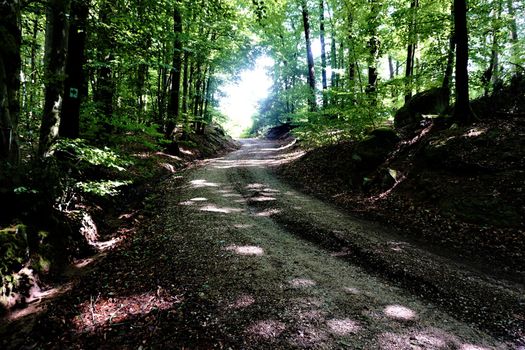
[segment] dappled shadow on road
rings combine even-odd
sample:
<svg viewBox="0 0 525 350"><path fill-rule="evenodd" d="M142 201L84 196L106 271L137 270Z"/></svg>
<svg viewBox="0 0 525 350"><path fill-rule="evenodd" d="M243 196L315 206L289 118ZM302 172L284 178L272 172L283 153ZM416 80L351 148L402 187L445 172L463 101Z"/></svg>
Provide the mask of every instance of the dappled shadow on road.
<svg viewBox="0 0 525 350"><path fill-rule="evenodd" d="M224 168L224 160L237 165L236 159L211 161L205 169L195 171L185 184L170 184L162 191L166 196L153 212L151 219L141 232L127 240L118 250L114 250L67 294L56 299L38 318L21 342L2 344L6 348L90 348L94 349L201 348L287 349L291 348L438 349L461 349L468 350L494 348L488 339L486 346L482 335L422 303L418 300L338 258L350 254L346 249L333 255L291 234L272 218L287 213L275 203L285 198L307 205L310 199L267 182L245 178L244 182L231 184L228 175L245 168ZM269 146L260 151L274 153L275 149ZM392 249L403 248L402 244L395 243Z"/></svg>

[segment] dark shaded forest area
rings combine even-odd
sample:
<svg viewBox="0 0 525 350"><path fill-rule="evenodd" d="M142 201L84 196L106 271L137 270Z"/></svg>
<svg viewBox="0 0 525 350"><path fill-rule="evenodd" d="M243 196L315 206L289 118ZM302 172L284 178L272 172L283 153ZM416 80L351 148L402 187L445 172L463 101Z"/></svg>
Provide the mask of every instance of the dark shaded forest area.
<svg viewBox="0 0 525 350"><path fill-rule="evenodd" d="M517 297L525 282L525 142L525 2L508 0L53 0L8 0L0 2L0 312L7 322L12 315L40 302L42 292L71 280L71 267L97 256L114 263L116 273L121 271L116 259L106 257L109 251L120 254L134 244L137 232L155 227L162 233L166 228L155 221L184 191L172 184L188 177L191 188L216 188L228 183L238 194L226 187L223 197L241 197L255 216L261 212L292 233L330 250L346 252L372 273L394 281L407 290L436 303L462 321L473 323L494 336L517 346L525 346L523 295ZM382 225L417 247L495 279L504 279L505 289L471 293L479 284L463 285L457 274L441 287L438 280L447 278L422 261L420 269L410 263L420 258L415 254L398 263L388 251L403 247L372 248L363 240L347 238L337 228L302 222L301 205L273 204L275 191L257 189L268 178L256 172L265 166L291 187L362 219ZM227 84L238 81L242 72L255 68L261 56L273 63L266 73L273 84L243 136L266 138L270 144L233 141L225 129L232 117L223 113L220 105ZM185 232L195 231L204 242L208 228L212 238L223 242L213 229L224 224L171 212ZM224 348L222 342L243 347L237 335L219 340L219 333L177 342L177 346ZM222 178L214 170L243 168L217 182L191 177L191 170ZM191 308L215 307L196 292L189 299L185 317L192 317ZM323 337L320 344L275 342L277 348L335 346ZM85 346L98 331L93 310L88 332L81 332ZM226 214L237 213L242 209L203 206L200 211ZM192 270L192 263L218 267L203 258L180 262L181 269ZM52 344L39 329L37 345ZM77 299L94 294L89 287L82 287ZM179 203L207 202L209 197L197 197ZM200 279L182 278L190 290ZM151 282L159 297L163 281ZM463 300L465 308L457 311L452 301ZM261 155L272 151L277 155L271 161ZM270 333L281 334L286 327L271 328ZM194 245L194 250L204 255L207 249ZM259 348L260 344L247 342L246 348ZM218 165L204 160L219 157ZM74 336L66 341L69 347L75 344Z"/></svg>

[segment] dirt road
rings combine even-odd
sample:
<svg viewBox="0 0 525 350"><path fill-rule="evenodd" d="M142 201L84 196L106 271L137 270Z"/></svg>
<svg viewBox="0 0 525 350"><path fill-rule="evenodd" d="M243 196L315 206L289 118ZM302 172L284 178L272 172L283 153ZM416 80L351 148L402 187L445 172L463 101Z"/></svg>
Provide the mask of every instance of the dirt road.
<svg viewBox="0 0 525 350"><path fill-rule="evenodd" d="M350 218L330 205L297 192L274 176L270 168L290 156L270 141L245 140L240 150L173 177L166 184L161 198L150 200L162 202L162 207L151 209L156 213L149 227L121 250L110 255L68 295L50 307L36 322L22 343L47 348L178 348L286 349L295 348L338 349L457 349L463 350L516 348L509 343L501 342L473 326L457 320L426 299L422 299L352 263L351 247L336 251L322 248L303 237L301 230L314 230L319 227L342 235L355 234L372 241L386 233L378 226ZM404 243L391 237L392 251L407 249Z"/></svg>

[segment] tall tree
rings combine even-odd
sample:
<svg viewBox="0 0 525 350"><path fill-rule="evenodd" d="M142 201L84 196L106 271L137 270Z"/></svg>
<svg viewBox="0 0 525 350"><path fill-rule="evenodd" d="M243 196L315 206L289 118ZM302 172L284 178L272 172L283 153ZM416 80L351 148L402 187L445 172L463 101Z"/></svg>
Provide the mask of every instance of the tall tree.
<svg viewBox="0 0 525 350"><path fill-rule="evenodd" d="M493 7L492 30L491 34L492 38L491 52L490 56L489 65L483 74L482 81L486 96L488 95L490 90L490 86L494 84L499 78L499 39L498 41L500 26L500 18L502 10L502 0L494 0L493 3Z"/></svg>
<svg viewBox="0 0 525 350"><path fill-rule="evenodd" d="M470 122L473 118L473 113L470 106L469 93L469 76L468 71L469 49L469 42L467 22L467 0L454 0L454 15L456 42L456 103L453 116L459 123L466 124Z"/></svg>
<svg viewBox="0 0 525 350"><path fill-rule="evenodd" d="M174 32L175 38L174 42L173 65L171 72L171 86L170 97L168 105L168 120L166 130L166 135L170 137L179 119L180 109L181 72L182 68L183 45L182 36L182 18L180 4L177 2L174 7L173 15L174 25Z"/></svg>
<svg viewBox="0 0 525 350"><path fill-rule="evenodd" d="M406 85L405 102L408 102L412 96L412 79L414 72L415 55L417 44L417 33L416 29L417 19L417 9L419 5L419 0L411 0L410 7L410 14L408 36L407 58L406 61Z"/></svg>
<svg viewBox="0 0 525 350"><path fill-rule="evenodd" d="M68 43L70 0L50 0L47 5L46 14L45 66L45 98L42 122L40 130L39 151L39 156L47 156L52 145L58 136L64 97L64 84Z"/></svg>
<svg viewBox="0 0 525 350"><path fill-rule="evenodd" d="M319 8L320 16L319 14L320 30L321 57L322 77L323 99L322 98L323 104L323 108L326 108L328 105L328 97L326 91L328 86L327 79L327 74L326 70L327 64L326 52L325 43L325 15L324 0L319 0Z"/></svg>
<svg viewBox="0 0 525 350"><path fill-rule="evenodd" d="M451 91L451 86L452 76L454 68L454 62L456 45L455 22L455 14L454 5L452 2L450 10L450 27L449 46L447 54L447 61L442 84L442 90L443 88L445 102L448 108L450 103Z"/></svg>
<svg viewBox="0 0 525 350"><path fill-rule="evenodd" d="M20 48L21 44L21 31L19 26L20 20L20 2L17 0L8 0L0 2L0 109L0 162L5 161L14 164L18 163L19 159L18 128L18 123L20 110L19 103L20 74L21 64Z"/></svg>
<svg viewBox="0 0 525 350"><path fill-rule="evenodd" d="M311 44L310 32L309 13L307 4L307 0L301 0L301 6L302 14L304 30L306 46L307 59L308 69L308 76L309 94L308 98L309 108L311 112L317 110L316 96L315 89L315 74L314 61Z"/></svg>
<svg viewBox="0 0 525 350"><path fill-rule="evenodd" d="M368 30L369 37L368 42L369 55L368 60L368 82L366 90L367 93L370 97L372 104L376 104L377 97L376 94L378 74L377 67L377 63L379 56L380 39L377 32L379 25L378 21L380 5L378 0L369 0L371 6L370 7Z"/></svg>
<svg viewBox="0 0 525 350"><path fill-rule="evenodd" d="M511 42L512 48L512 54L511 61L514 65L514 71L515 73L519 72L519 68L517 60L520 55L520 51L518 45L518 28L515 13L514 5L512 0L507 0L507 8L510 19Z"/></svg>
<svg viewBox="0 0 525 350"><path fill-rule="evenodd" d="M98 109L104 118L103 123L107 129L112 129L109 125L109 121L113 113L113 103L116 85L113 76L112 65L114 58L115 42L112 30L112 20L114 12L113 8L114 4L109 0L101 0L98 15L97 42L97 59L99 67L97 71L96 84L93 97Z"/></svg>
<svg viewBox="0 0 525 350"><path fill-rule="evenodd" d="M87 23L87 19L89 12L90 0L72 0L71 5L71 21L69 33L66 70L65 89L62 118L59 132L62 137L75 138L79 137L80 111L81 102L87 97L88 92L84 70L84 65L86 61L85 52Z"/></svg>

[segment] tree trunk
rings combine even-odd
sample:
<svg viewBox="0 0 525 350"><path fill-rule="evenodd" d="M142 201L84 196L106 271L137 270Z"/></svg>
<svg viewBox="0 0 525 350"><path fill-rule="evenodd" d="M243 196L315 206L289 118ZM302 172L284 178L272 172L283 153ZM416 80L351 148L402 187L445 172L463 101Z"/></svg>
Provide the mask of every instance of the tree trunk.
<svg viewBox="0 0 525 350"><path fill-rule="evenodd" d="M452 76L454 67L454 63L456 44L456 40L454 19L455 17L454 12L454 4L451 4L451 11L450 15L451 31L449 41L449 47L446 67L443 80L442 87L445 94L445 100L447 104L447 108L450 105L451 87Z"/></svg>
<svg viewBox="0 0 525 350"><path fill-rule="evenodd" d="M188 125L188 103L189 81L189 76L188 78L189 72L189 56L187 52L184 56L183 78L182 79L182 114L184 117L184 129L185 131Z"/></svg>
<svg viewBox="0 0 525 350"><path fill-rule="evenodd" d="M0 34L0 73L0 163L5 162L15 165L19 163L19 147L17 130L20 110L19 99L21 58L20 54L21 40L21 30L19 26L20 20L20 3L16 0L8 0L0 3Z"/></svg>
<svg viewBox="0 0 525 350"><path fill-rule="evenodd" d="M307 54L308 72L308 82L310 90L308 98L309 110L313 111L317 110L316 96L315 91L315 75L314 62L312 50L311 45L310 33L309 14L306 0L302 0L301 4L302 10L302 15L304 28L306 47Z"/></svg>
<svg viewBox="0 0 525 350"><path fill-rule="evenodd" d="M354 19L353 15L350 11L347 15L347 31L348 47L348 72L347 87L349 91L353 94L355 93L355 87L356 65L356 55L353 51L355 46L354 40L353 29L353 25ZM344 48L341 44L341 56L340 68L344 67ZM352 103L355 103L355 99L352 95Z"/></svg>
<svg viewBox="0 0 525 350"><path fill-rule="evenodd" d="M86 61L85 54L86 32L87 19L89 12L89 1L83 0L73 0L71 4L71 22L69 32L66 70L65 89L62 118L59 132L62 137L75 138L79 137L80 106L82 102L87 96L88 91L83 67Z"/></svg>
<svg viewBox="0 0 525 350"><path fill-rule="evenodd" d="M484 88L484 92L485 96L488 96L490 92L490 87L498 80L499 76L499 45L498 38L500 26L499 23L500 18L502 9L502 5L501 0L496 0L498 3L494 11L495 11L493 20L492 35L492 43L491 54L488 66L482 77L482 83Z"/></svg>
<svg viewBox="0 0 525 350"><path fill-rule="evenodd" d="M330 59L331 71L331 87L333 88L337 87L337 77L336 72L338 68L337 61L337 53L335 36L335 32L332 32L331 35Z"/></svg>
<svg viewBox="0 0 525 350"><path fill-rule="evenodd" d="M378 59L380 42L377 33L378 23L377 23L379 7L378 9L378 0L370 0L371 6L370 18L369 25L369 37L368 46L369 50L368 67L368 82L366 92L370 99L372 106L376 104L377 97L376 94L378 74L377 69L377 61Z"/></svg>
<svg viewBox="0 0 525 350"><path fill-rule="evenodd" d="M31 42L30 65L30 70L29 74L30 86L28 94L28 102L26 108L26 118L28 127L28 131L34 119L34 112L35 108L34 103L37 91L36 87L37 73L37 57L38 44L37 40L39 31L39 16L35 16L33 20L33 26Z"/></svg>
<svg viewBox="0 0 525 350"><path fill-rule="evenodd" d="M512 0L507 0L507 8L510 19L510 25L511 37L510 41L512 46L512 56L510 62L514 64L514 70L515 74L519 73L519 67L518 65L521 52L520 52L518 44L518 30L517 23L515 15L515 11Z"/></svg>
<svg viewBox="0 0 525 350"><path fill-rule="evenodd" d="M168 121L166 131L166 136L170 137L174 130L179 119L180 113L180 89L181 81L182 59L183 52L182 31L182 17L178 2L175 6L173 15L174 23L174 33L175 37L173 59L173 67L171 73L171 82L172 82L169 102L168 107Z"/></svg>
<svg viewBox="0 0 525 350"><path fill-rule="evenodd" d="M111 129L109 122L113 113L113 102L115 89L115 85L112 68L114 39L110 29L113 10L112 3L108 0L103 0L99 10L99 20L100 26L97 30L98 34L97 47L98 50L97 59L101 65L97 72L97 80L94 92L94 101L101 113L105 117L104 124L109 133Z"/></svg>
<svg viewBox="0 0 525 350"><path fill-rule="evenodd" d="M412 84L414 69L415 54L417 43L416 25L417 23L417 11L419 4L419 0L411 0L410 9L410 19L408 35L408 44L407 51L406 70L405 75L406 79L405 98L405 104L411 99L412 95Z"/></svg>
<svg viewBox="0 0 525 350"><path fill-rule="evenodd" d="M391 80L395 78L394 64L392 56L388 56L388 60L389 74L389 79Z"/></svg>
<svg viewBox="0 0 525 350"><path fill-rule="evenodd" d="M456 49L456 104L453 117L457 120L458 123L467 124L473 119L473 113L470 107L469 94L469 87L468 64L469 57L467 19L467 3L463 0L454 0L454 10L455 28L457 48Z"/></svg>
<svg viewBox="0 0 525 350"><path fill-rule="evenodd" d="M64 85L68 43L68 36L69 26L68 19L70 7L70 0L49 0L46 12L46 29L45 52L45 98L42 122L40 130L39 151L39 155L44 157L49 156L51 147L56 140L58 136L62 112L62 108L64 97Z"/></svg>
<svg viewBox="0 0 525 350"><path fill-rule="evenodd" d="M322 98L323 104L323 108L326 108L328 104L327 87L328 87L327 78L327 73L326 71L327 63L325 45L325 27L324 4L324 0L319 0L320 22L320 35L321 53L322 75L323 99Z"/></svg>

